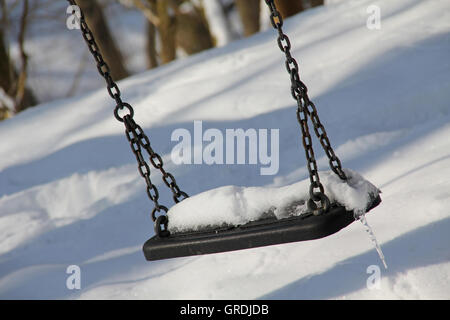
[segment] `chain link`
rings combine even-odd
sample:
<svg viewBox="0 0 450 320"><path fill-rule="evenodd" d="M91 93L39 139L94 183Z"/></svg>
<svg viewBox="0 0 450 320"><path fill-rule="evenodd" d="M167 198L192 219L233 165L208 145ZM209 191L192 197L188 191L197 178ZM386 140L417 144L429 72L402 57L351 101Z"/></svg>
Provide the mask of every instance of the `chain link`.
<svg viewBox="0 0 450 320"><path fill-rule="evenodd" d="M312 145L312 142L308 126L308 116L311 120L314 127L314 131L320 142L329 160L331 169L343 180L347 179L345 174L342 169L340 160L335 154L332 148L324 127L320 121L315 105L308 97L306 85L300 79L298 62L291 56L291 44L289 39L282 29L283 23L283 19L273 0L265 0L270 10L270 20L272 25L278 32L277 44L286 57L285 63L287 72L290 74L291 82L291 92L292 96L297 102L297 117L302 133L302 142L305 152L310 180L310 198L308 202L308 207L315 214L320 214L327 211L330 205L329 200L324 193L324 188L320 181L317 165ZM321 202L321 208L317 207L314 201Z"/></svg>
<svg viewBox="0 0 450 320"><path fill-rule="evenodd" d="M125 134L130 144L131 149L137 160L139 173L144 179L147 186L146 190L148 198L154 203L154 207L151 213L151 217L155 225L155 232L159 237L164 237L169 235L167 228L168 222L167 213L168 209L159 203L159 192L156 186L152 182L150 176L150 167L142 154L142 148L146 151L149 156L150 163L162 173L162 179L165 185L170 188L173 194L173 199L176 204L189 196L179 188L173 175L165 171L163 167L163 161L160 155L155 152L152 148L148 137L141 128L134 120L134 110L130 104L122 101L120 89L111 76L110 68L104 60L99 48L92 33L85 20L83 13L80 8L80 28L84 39L90 52L96 61L99 74L105 79L108 93L113 100L114 98L116 105L114 111L114 115L117 120L124 123L125 127ZM70 5L78 6L74 0L67 0ZM118 112L127 112L122 117ZM161 214L157 216L157 212Z"/></svg>

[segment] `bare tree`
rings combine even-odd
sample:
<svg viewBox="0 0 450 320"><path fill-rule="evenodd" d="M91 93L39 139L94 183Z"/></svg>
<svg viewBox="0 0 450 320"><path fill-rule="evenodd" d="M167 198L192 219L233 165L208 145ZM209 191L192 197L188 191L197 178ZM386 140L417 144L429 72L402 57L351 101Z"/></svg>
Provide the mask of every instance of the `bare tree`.
<svg viewBox="0 0 450 320"><path fill-rule="evenodd" d="M20 17L19 26L18 41L20 65L20 69L16 70L9 54L9 49L6 31L9 24L9 11L4 0L0 0L0 7L2 12L0 34L0 87L2 91L2 99L0 99L0 118L6 118L11 111L17 113L37 104L37 101L32 92L27 86L28 56L26 53L24 45L28 19L29 9L27 0L23 1L22 13Z"/></svg>
<svg viewBox="0 0 450 320"><path fill-rule="evenodd" d="M86 19L93 33L97 43L101 51L105 61L107 62L111 70L111 75L114 80L119 80L128 76L129 74L125 66L123 57L112 36L104 15L102 7L98 4L96 0L77 0L76 2L84 13Z"/></svg>
<svg viewBox="0 0 450 320"><path fill-rule="evenodd" d="M207 20L201 3L195 3L189 0L131 0L131 4L142 12L147 20L147 58L149 69L158 65L158 57L162 65L176 59L177 48L181 48L188 54L193 54L214 46L214 42L210 32ZM159 53L156 44L156 38L159 37ZM179 10L182 3L189 5L184 7L184 10Z"/></svg>
<svg viewBox="0 0 450 320"><path fill-rule="evenodd" d="M259 31L260 29L260 0L235 0L236 6L240 16L244 30L244 36L249 36Z"/></svg>

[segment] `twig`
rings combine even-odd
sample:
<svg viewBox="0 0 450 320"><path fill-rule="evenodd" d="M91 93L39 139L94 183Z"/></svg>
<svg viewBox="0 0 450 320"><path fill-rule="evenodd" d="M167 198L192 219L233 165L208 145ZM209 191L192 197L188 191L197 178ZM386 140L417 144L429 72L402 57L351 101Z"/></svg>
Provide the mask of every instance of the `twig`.
<svg viewBox="0 0 450 320"><path fill-rule="evenodd" d="M74 95L77 89L82 78L83 73L88 60L89 55L89 51L85 50L82 58L81 59L80 63L71 86L68 91L68 92L65 97L70 97Z"/></svg>

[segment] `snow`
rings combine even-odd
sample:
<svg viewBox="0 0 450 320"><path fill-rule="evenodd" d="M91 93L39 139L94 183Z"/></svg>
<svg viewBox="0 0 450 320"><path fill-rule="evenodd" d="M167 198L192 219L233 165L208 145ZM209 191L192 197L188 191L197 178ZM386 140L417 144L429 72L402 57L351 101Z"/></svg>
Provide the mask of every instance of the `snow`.
<svg viewBox="0 0 450 320"><path fill-rule="evenodd" d="M308 211L305 201L309 199L309 178L299 182L287 186L266 188L262 187L248 187L226 186L206 191L192 197L188 198L173 206L168 212L169 221L168 228L170 232L179 232L219 227L225 225L237 226L263 218L271 210L278 220L293 215L297 216ZM365 213L368 206L379 195L379 190L357 173L348 169L343 169L348 178L348 182L342 181L333 171L319 172L325 192L331 203L338 203L344 206L347 211L355 211L355 217ZM303 204L297 204L294 211L288 210L291 205L303 200Z"/></svg>
<svg viewBox="0 0 450 320"><path fill-rule="evenodd" d="M146 262L142 253L142 244L155 233L150 217L151 207L122 126L113 117L113 104L104 88L62 100L56 100L31 109L0 123L0 298L117 299L407 299L450 299L450 164L450 59L450 13L448 1L396 0L339 0L321 8L315 8L286 20L284 26L293 46L292 52L300 64L301 77L307 85L333 145L345 168L352 168L381 189L383 202L366 216L385 254L390 269L381 271L380 289L367 289L368 267L381 263L361 224L356 223L325 239L195 257ZM163 156L166 170L174 174L180 187L191 195L228 185L280 188L308 178L295 115L295 103L292 99L282 54L276 44L276 31L270 30L129 78L119 83L124 99L134 106L136 120L150 136L153 148ZM280 170L277 176L261 176L256 165L174 165L170 160L172 131L178 128L190 128L194 120L202 120L205 128L280 128ZM367 6L380 5L382 18L380 31L366 29ZM81 271L81 290L68 290L66 268L77 264ZM151 180L160 190L160 203L171 205L171 194L154 169ZM68 46L76 51L84 45L80 36L66 30ZM328 160L314 141L319 170L328 170ZM40 50L49 60L52 50ZM90 80L97 82L94 69Z"/></svg>

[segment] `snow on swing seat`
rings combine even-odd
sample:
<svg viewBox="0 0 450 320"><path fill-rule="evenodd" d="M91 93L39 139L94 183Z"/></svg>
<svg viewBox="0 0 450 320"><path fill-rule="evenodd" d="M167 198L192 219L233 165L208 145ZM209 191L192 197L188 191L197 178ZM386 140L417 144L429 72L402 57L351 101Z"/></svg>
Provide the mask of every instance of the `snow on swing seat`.
<svg viewBox="0 0 450 320"><path fill-rule="evenodd" d="M337 232L354 221L356 216L363 214L376 206L381 202L379 189L356 172L344 168L348 181L343 181L332 171L320 172L321 182L331 203L331 209L326 213L316 216L307 211L306 201L309 197L309 179L304 180L284 187L246 187L226 186L206 191L186 199L172 207L168 212L168 222L169 237L154 236L144 244L144 253L147 260L155 260L244 249L291 242L319 239Z"/></svg>
<svg viewBox="0 0 450 320"><path fill-rule="evenodd" d="M203 230L226 226L238 226L273 215L278 219L286 218L290 216L298 216L307 212L306 201L309 197L309 189L310 181L307 179L287 186L279 187L247 187L225 186L210 190L188 198L172 207L168 212L169 223L168 228L171 233ZM333 171L319 172L320 178L325 190L325 194L329 197L331 203L339 203L348 211L354 211L358 215L365 212L369 203L379 195L380 190L357 173L348 169L343 169L348 178L348 182L342 181Z"/></svg>

